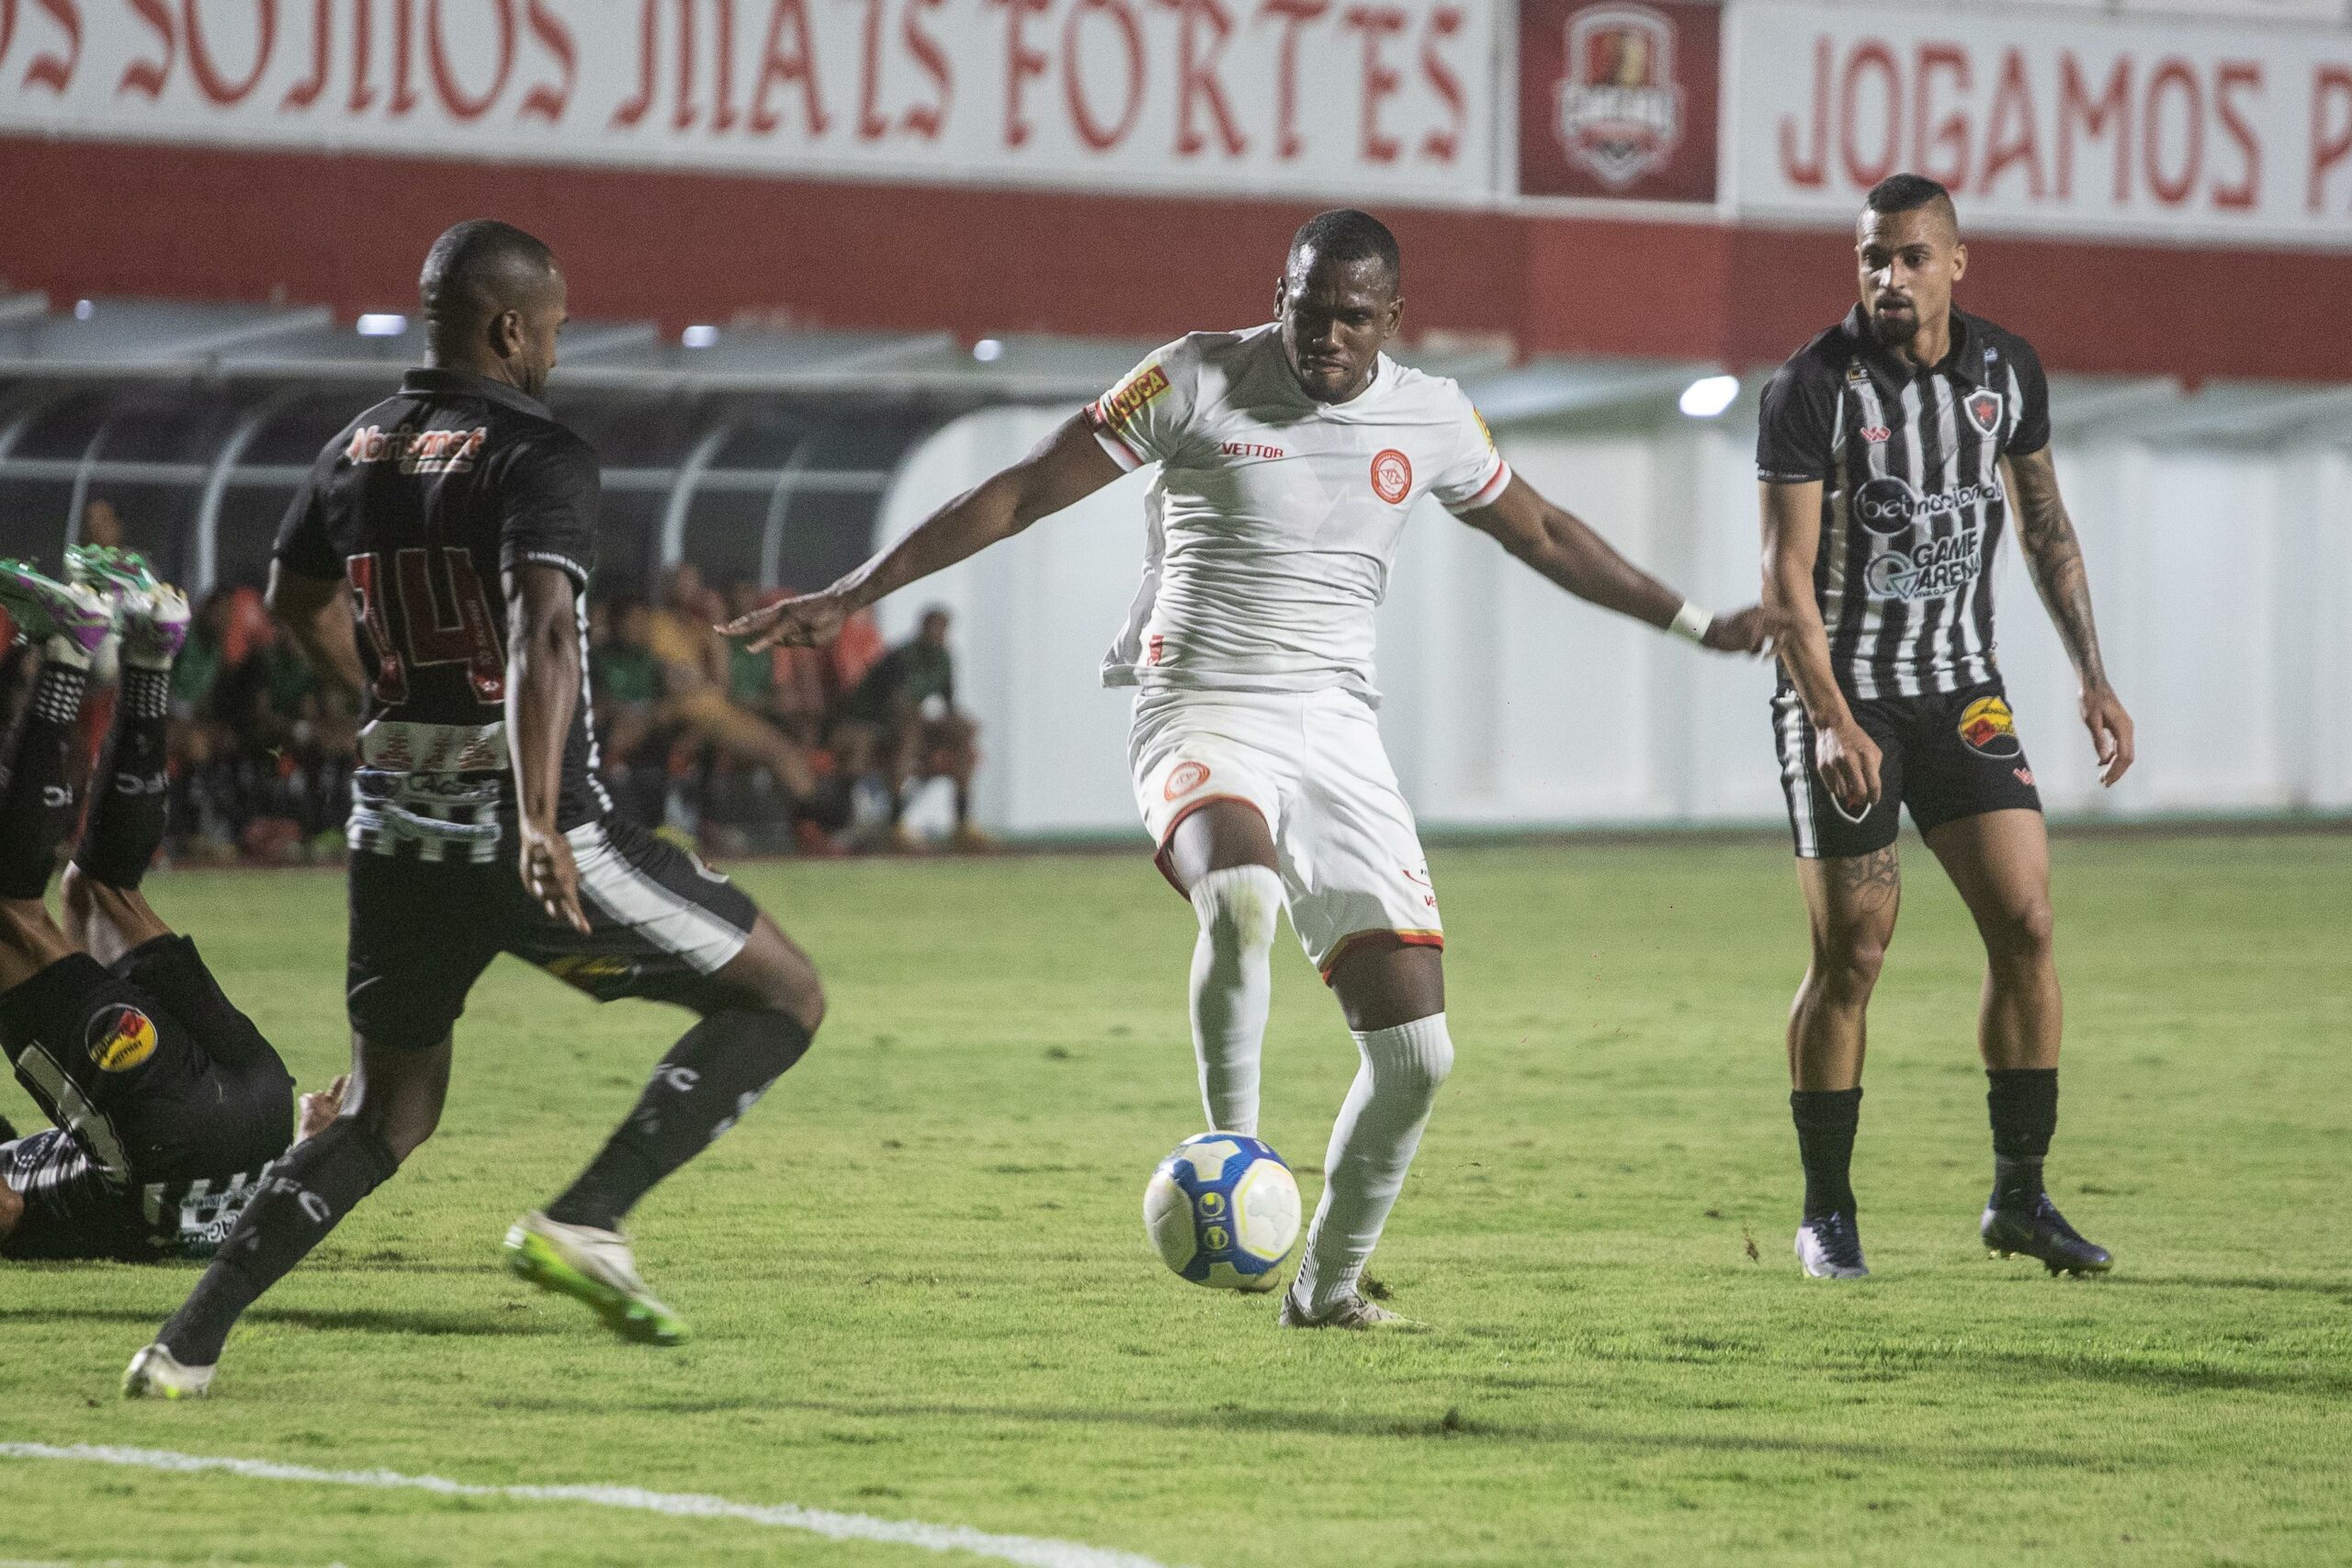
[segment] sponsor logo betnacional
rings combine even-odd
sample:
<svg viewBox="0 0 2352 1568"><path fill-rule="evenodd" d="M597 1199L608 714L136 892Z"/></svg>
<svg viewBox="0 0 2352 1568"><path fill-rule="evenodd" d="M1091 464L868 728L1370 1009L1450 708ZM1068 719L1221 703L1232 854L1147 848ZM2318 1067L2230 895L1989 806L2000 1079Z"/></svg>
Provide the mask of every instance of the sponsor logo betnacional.
<svg viewBox="0 0 2352 1568"><path fill-rule="evenodd" d="M1568 158L1610 186L1623 187L1666 164L1680 142L1683 124L1682 88L1672 79L1673 25L1660 14L1640 6L1610 6L1580 11L1567 24L1566 74L1556 85L1555 130Z"/></svg>
<svg viewBox="0 0 2352 1568"><path fill-rule="evenodd" d="M1868 480L1855 492L1851 504L1855 516L1876 539L1874 552L1864 571L1864 581L1871 596L1908 602L1949 596L1981 576L1983 529L1971 525L1945 537L1897 543L1898 536L1910 534L1917 525L1981 504L1998 504L2006 498L1998 483L1970 483L1924 496L1901 479L1883 476Z"/></svg>
<svg viewBox="0 0 2352 1568"><path fill-rule="evenodd" d="M1997 504L2006 498L1998 483L1969 483L1925 495L1899 478L1882 476L1867 480L1855 492L1852 504L1856 516L1869 531L1883 536L1901 535L1919 522L1982 504Z"/></svg>

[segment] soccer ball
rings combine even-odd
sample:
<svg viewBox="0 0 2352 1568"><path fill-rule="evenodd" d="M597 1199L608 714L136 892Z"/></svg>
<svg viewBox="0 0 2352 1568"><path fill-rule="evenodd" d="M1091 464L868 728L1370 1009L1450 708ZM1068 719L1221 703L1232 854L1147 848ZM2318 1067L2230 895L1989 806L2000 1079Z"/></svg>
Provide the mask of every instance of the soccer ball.
<svg viewBox="0 0 2352 1568"><path fill-rule="evenodd" d="M1156 1168L1145 1191L1144 1216L1148 1236L1170 1269L1187 1280L1214 1288L1250 1292L1266 1292L1278 1284L1281 1266L1295 1244L1301 1226L1301 1201L1295 1180L1284 1161L1267 1143L1238 1134L1213 1132L1185 1139Z"/></svg>

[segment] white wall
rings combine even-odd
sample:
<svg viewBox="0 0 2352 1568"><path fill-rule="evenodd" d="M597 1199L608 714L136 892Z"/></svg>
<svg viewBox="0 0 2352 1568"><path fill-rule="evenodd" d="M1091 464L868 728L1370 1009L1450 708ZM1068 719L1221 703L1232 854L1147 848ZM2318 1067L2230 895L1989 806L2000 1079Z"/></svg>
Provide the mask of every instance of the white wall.
<svg viewBox="0 0 2352 1568"><path fill-rule="evenodd" d="M2072 439L2061 431L2060 474L2086 547L2108 664L2140 728L2141 763L2115 792L2099 791L2064 659L2012 543L1996 569L2001 661L2045 800L2054 813L2078 816L2352 808L2352 464L2342 450L2149 446L2116 437ZM1774 681L1770 668L1713 656L1568 599L1427 502L1408 527L1380 628L1384 732L1409 797L1430 828L1776 820L1781 811L1766 705ZM1136 475L881 608L895 640L932 602L955 609L962 696L984 728L978 812L990 829L1012 833L1139 831L1124 767L1127 694L1101 688L1096 670L1138 583L1145 475ZM1758 570L1750 399L1719 422L1668 416L1646 431L1580 434L1501 427L1498 439L1519 472L1700 602L1725 607L1753 598ZM957 420L910 457L883 510L880 535L895 539L933 507L1024 452L1059 422L1057 412L1006 408Z"/></svg>

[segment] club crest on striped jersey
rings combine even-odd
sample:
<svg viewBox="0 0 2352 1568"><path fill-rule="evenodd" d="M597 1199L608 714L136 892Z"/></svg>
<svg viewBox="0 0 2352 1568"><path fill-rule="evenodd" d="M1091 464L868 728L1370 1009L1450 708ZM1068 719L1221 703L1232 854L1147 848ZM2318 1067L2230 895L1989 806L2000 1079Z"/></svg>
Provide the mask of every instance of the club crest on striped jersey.
<svg viewBox="0 0 2352 1568"><path fill-rule="evenodd" d="M125 1004L115 1004L100 1010L90 1021L87 1032L87 1048L90 1058L103 1072L115 1073L129 1071L149 1060L157 1043L157 1031L152 1019L140 1009Z"/></svg>
<svg viewBox="0 0 2352 1568"><path fill-rule="evenodd" d="M1990 437L1996 434L2001 424L2005 400L2001 393L1986 389L1980 389L1969 394L1963 400L1963 406L1971 422L1981 434Z"/></svg>

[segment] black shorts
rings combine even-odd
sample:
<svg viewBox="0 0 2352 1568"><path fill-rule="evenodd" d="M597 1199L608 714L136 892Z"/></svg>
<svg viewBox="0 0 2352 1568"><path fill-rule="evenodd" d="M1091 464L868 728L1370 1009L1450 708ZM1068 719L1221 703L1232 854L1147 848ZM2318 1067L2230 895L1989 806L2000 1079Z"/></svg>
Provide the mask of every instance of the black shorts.
<svg viewBox="0 0 2352 1568"><path fill-rule="evenodd" d="M27 1198L27 1213L3 1251L9 1256L130 1256L178 1232L180 1198L231 1190L286 1150L293 1129L293 1084L279 1057L247 1017L226 999L188 938L173 935L144 943L107 968L82 953L60 960L0 997L0 1039L22 1084L65 1138L38 1134L9 1146L8 1183Z"/></svg>
<svg viewBox="0 0 2352 1568"><path fill-rule="evenodd" d="M1805 859L1849 857L1872 853L1894 842L1898 829L1898 802L1923 832L1955 819L2003 809L2041 810L2041 800L2001 683L1997 679L1952 693L1882 698L1847 698L1857 722L1881 749L1881 797L1860 818L1850 817L1833 796L1815 765L1815 732L1795 692L1783 690L1773 698L1775 735L1796 853Z"/></svg>
<svg viewBox="0 0 2352 1568"><path fill-rule="evenodd" d="M447 1037L473 985L498 953L513 953L602 1001L628 998L692 1003L704 994L708 977L741 951L759 915L749 897L691 854L628 823L610 818L568 830L580 876L581 905L593 928L585 935L548 917L521 885L508 831L503 856L489 863L371 852L355 853L350 864L347 1002L352 1028L370 1043L405 1049L428 1049Z"/></svg>

